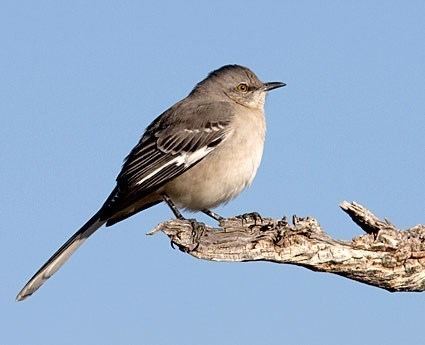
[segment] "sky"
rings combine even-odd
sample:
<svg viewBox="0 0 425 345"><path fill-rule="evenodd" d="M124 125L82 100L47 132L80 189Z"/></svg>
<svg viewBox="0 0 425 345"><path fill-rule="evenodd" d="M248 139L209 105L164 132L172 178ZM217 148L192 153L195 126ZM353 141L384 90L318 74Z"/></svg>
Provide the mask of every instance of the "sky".
<svg viewBox="0 0 425 345"><path fill-rule="evenodd" d="M41 290L23 302L15 302L15 295L41 264L99 208L112 189L124 158L154 118L184 96L213 69L232 62L250 67L263 81L283 81L288 85L269 94L266 105L268 131L262 164L252 186L232 202L215 210L226 217L252 211L275 218L294 215L316 217L329 235L345 241L363 233L337 206L344 200L356 201L403 229L425 222L425 44L425 3L421 1L357 1L150 1L3 1L0 7L0 144L2 205L0 209L0 344L94 344L222 344L336 344L424 344L423 319L425 300L421 293L392 293L329 274L315 273L299 267L269 263L222 263L202 261L172 249L162 233L151 237L144 235L159 223L173 217L166 205L159 205L117 225L99 230ZM196 218L215 224L198 214Z"/></svg>

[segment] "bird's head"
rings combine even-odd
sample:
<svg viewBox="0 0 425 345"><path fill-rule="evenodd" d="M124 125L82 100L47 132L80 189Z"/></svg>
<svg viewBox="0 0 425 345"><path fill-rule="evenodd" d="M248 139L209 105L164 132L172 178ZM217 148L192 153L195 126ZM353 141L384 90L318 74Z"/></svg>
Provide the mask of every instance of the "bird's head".
<svg viewBox="0 0 425 345"><path fill-rule="evenodd" d="M208 74L206 78L196 85L191 94L200 93L204 95L209 95L214 98L227 97L237 103L250 108L259 109L263 109L266 95L268 91L287 85L281 82L268 82L264 83L248 68L238 65L226 65Z"/></svg>

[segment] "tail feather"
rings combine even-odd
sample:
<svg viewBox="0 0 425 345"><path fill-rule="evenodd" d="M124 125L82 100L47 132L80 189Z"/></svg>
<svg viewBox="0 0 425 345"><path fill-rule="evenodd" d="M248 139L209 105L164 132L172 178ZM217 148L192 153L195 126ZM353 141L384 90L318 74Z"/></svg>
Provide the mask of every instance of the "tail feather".
<svg viewBox="0 0 425 345"><path fill-rule="evenodd" d="M55 252L52 256L34 275L27 283L19 293L16 298L17 302L23 300L32 294L43 285L45 281L49 279L69 258L83 243L90 236L106 222L106 220L101 220L100 216L100 212L98 212L85 224L64 244Z"/></svg>

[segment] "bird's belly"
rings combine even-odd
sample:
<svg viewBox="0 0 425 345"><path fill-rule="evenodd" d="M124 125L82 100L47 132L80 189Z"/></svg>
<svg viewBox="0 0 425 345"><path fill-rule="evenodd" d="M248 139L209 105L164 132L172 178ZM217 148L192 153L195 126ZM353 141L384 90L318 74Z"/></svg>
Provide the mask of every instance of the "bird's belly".
<svg viewBox="0 0 425 345"><path fill-rule="evenodd" d="M177 206L193 211L214 208L221 204L225 203L234 198L248 186L250 185L254 178L258 167L260 163L263 150L263 140L249 140L249 142L238 143L238 138L234 138L235 143L231 145L224 145L209 155L199 163L181 175L164 186L164 192L175 202ZM234 149L239 145L245 146L247 155L236 155Z"/></svg>

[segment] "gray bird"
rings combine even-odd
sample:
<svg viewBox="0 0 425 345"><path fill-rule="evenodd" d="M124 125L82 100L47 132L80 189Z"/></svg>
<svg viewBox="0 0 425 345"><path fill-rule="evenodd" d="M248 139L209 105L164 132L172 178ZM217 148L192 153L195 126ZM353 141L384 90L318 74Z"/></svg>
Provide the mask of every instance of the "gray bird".
<svg viewBox="0 0 425 345"><path fill-rule="evenodd" d="M31 295L60 268L85 240L103 225L110 226L163 201L167 203L177 218L183 219L178 208L194 211L201 211L217 220L222 217L209 210L234 198L253 181L262 156L266 127L264 113L266 92L287 85L280 82L261 82L253 72L247 68L239 65L226 65L212 72L203 80L197 84L188 96L171 107L154 120L146 129L142 137L126 158L116 181L116 186L97 213L90 219L39 269L18 294L16 299L20 301Z"/></svg>

